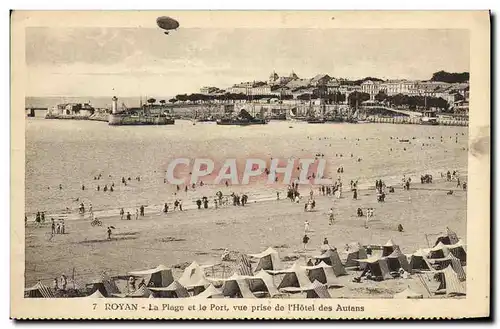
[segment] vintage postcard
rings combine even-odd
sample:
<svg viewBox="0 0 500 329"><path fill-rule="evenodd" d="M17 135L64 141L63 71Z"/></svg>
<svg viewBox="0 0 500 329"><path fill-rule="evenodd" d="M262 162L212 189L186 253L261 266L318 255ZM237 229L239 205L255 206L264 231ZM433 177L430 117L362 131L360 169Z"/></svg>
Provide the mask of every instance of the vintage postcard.
<svg viewBox="0 0 500 329"><path fill-rule="evenodd" d="M13 11L11 15L11 169L11 318L19 319L282 319L465 318L490 316L490 13L486 11L307 11L42 11Z"/></svg>

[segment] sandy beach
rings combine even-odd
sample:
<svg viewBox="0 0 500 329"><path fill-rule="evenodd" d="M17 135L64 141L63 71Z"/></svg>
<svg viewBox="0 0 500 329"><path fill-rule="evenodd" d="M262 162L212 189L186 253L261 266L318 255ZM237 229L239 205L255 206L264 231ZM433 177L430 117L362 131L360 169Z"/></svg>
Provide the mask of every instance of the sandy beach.
<svg viewBox="0 0 500 329"><path fill-rule="evenodd" d="M427 248L426 233L432 247L438 233L443 232L448 225L465 241L466 225L466 192L455 188L457 183L439 181L432 184L415 184L413 189L406 191L400 188L388 195L385 203L377 203L375 191L361 191L358 200L352 200L352 193L345 193L342 199L318 196L316 209L312 212L304 212L303 203L295 204L287 200L250 203L246 206L194 210L149 214L137 220L120 220L120 216L102 217L103 227L93 227L86 220L67 222L66 227L67 234L57 235L50 240L50 226L38 228L30 224L26 236L26 284L33 284L40 280L48 282L63 273L71 277L74 269L77 282L88 282L105 272L110 275L123 275L129 271L155 267L160 264L173 266L196 260L199 264L219 264L223 249L228 248L236 261L238 253L257 253L269 247L275 247L279 252L282 259L287 256L299 256L299 260L305 264L306 259L319 254L322 241L326 236L331 246L337 247L342 258L342 251L345 244L353 242L364 244L384 244L389 239L400 245L403 252L409 254L420 248ZM352 277L360 272L349 271L349 275L337 278L346 287L334 290L333 297L388 297L397 292L402 291L411 280L392 280L380 282L351 283ZM375 208L375 214L367 229L363 228L365 220L356 217L355 211L358 206ZM237 262L223 262L226 268L222 271L221 266L214 274L207 270L207 275L228 277L232 274ZM304 252L302 245L305 218L310 222L311 231L308 249ZM328 225L327 212L332 205L335 210L336 221L333 226ZM115 226L112 241L107 241L106 228L109 224ZM397 226L400 222L404 226L405 232L397 232ZM446 190L455 190L454 195L447 195ZM175 275L180 276L181 270L177 268Z"/></svg>

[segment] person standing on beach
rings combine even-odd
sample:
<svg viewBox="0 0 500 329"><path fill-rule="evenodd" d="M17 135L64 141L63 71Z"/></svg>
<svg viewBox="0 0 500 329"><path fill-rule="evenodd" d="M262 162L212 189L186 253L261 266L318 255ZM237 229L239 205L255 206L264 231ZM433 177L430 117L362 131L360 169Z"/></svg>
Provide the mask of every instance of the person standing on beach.
<svg viewBox="0 0 500 329"><path fill-rule="evenodd" d="M302 241L304 246L304 251L306 251L307 250L307 246L310 239L309 238L307 235L308 234L305 234Z"/></svg>
<svg viewBox="0 0 500 329"><path fill-rule="evenodd" d="M277 196L277 201L281 200L280 199L280 192L278 191L276 192Z"/></svg>
<svg viewBox="0 0 500 329"><path fill-rule="evenodd" d="M120 214L121 220L123 220L124 214L124 210L122 207L120 210Z"/></svg>
<svg viewBox="0 0 500 329"><path fill-rule="evenodd" d="M304 231L306 235L307 231L308 233L310 228L308 220L306 219L304 223Z"/></svg>
<svg viewBox="0 0 500 329"><path fill-rule="evenodd" d="M182 211L183 211L182 206L182 200L179 200L179 210Z"/></svg>
<svg viewBox="0 0 500 329"><path fill-rule="evenodd" d="M139 209L136 208L136 215L135 219L138 220L139 216Z"/></svg>
<svg viewBox="0 0 500 329"><path fill-rule="evenodd" d="M333 207L331 208L330 209L328 213L329 221L329 225L333 225L334 219L334 214Z"/></svg>
<svg viewBox="0 0 500 329"><path fill-rule="evenodd" d="M353 199L356 200L357 200L357 189L354 189L353 195Z"/></svg>
<svg viewBox="0 0 500 329"><path fill-rule="evenodd" d="M54 218L51 218L51 233L52 235L56 234L56 226Z"/></svg>
<svg viewBox="0 0 500 329"><path fill-rule="evenodd" d="M127 218L127 220L131 220L131 216L130 212L127 212L126 220Z"/></svg>
<svg viewBox="0 0 500 329"><path fill-rule="evenodd" d="M145 216L145 208L142 204L140 207L140 216L143 217Z"/></svg>
<svg viewBox="0 0 500 329"><path fill-rule="evenodd" d="M108 235L107 239L110 240L111 240L111 237L112 231L110 227L108 227L107 230L107 235Z"/></svg>
<svg viewBox="0 0 500 329"><path fill-rule="evenodd" d="M168 211L169 207L167 203L165 203L164 206L163 211L164 213L168 213Z"/></svg>
<svg viewBox="0 0 500 329"><path fill-rule="evenodd" d="M61 220L61 233L64 234L65 234L65 224L64 220Z"/></svg>

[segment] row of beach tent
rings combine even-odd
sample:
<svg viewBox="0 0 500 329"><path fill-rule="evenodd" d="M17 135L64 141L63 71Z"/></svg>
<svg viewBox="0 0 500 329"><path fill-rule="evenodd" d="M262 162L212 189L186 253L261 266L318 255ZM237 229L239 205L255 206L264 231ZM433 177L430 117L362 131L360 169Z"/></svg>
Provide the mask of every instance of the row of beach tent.
<svg viewBox="0 0 500 329"><path fill-rule="evenodd" d="M205 270L213 265L200 265L196 262L191 263L177 280L173 276L172 269L163 265L150 269L129 272L126 276L111 277L104 275L87 285L87 298L239 298L278 297L284 294L305 293L308 298L331 298L328 289L344 287L336 278L347 274L346 267L362 270L360 278L365 275L369 278L380 281L390 279L400 273L416 274L417 281L424 287L426 298L434 294L459 295L465 294L466 273L463 267L466 263L466 249L461 240L439 240L433 248L420 249L410 255L403 254L399 246L391 240L378 248L382 252L375 256L372 246L363 246L358 243L350 244L343 263L336 249L328 246L322 247L322 253L309 260L305 266L296 261L288 268L284 267L277 251L271 247L258 254L241 255L236 272L228 278L218 278L207 276ZM54 294L51 289L39 282L34 286L25 290L26 297L53 298ZM393 298L422 298L423 294L415 292L409 288L397 294ZM441 283L435 291L428 287L429 277ZM130 278L143 280L138 286L131 289L129 282ZM257 263L254 268L251 260Z"/></svg>

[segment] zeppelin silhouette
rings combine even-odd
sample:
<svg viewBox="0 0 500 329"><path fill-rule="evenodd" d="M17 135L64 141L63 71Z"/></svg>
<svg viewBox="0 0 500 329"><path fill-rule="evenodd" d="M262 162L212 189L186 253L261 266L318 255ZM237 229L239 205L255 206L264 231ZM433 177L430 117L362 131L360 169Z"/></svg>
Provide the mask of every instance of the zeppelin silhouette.
<svg viewBox="0 0 500 329"><path fill-rule="evenodd" d="M160 28L166 31L164 33L168 35L170 30L176 30L179 26L179 22L172 18L165 16L160 16L162 17L158 17L156 21L159 28Z"/></svg>

